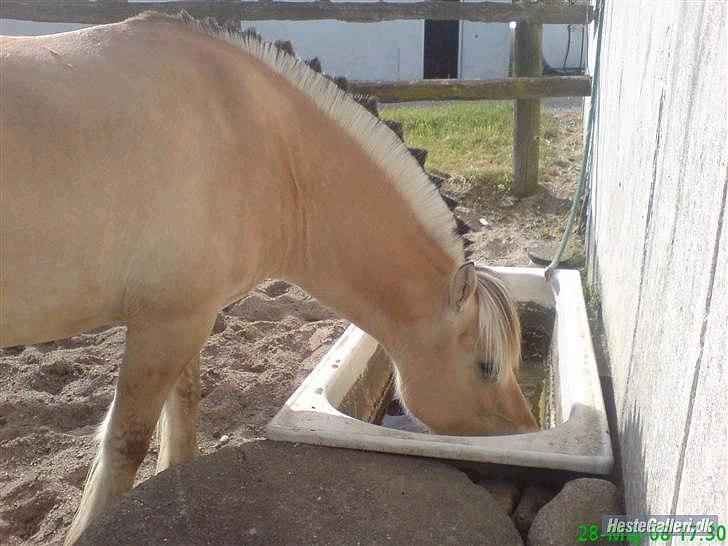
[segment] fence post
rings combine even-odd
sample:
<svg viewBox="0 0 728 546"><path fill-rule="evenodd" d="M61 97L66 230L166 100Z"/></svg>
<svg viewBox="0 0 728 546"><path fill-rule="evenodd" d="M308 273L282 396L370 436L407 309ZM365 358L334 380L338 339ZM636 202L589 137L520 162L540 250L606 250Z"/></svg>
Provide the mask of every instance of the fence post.
<svg viewBox="0 0 728 546"><path fill-rule="evenodd" d="M517 196L526 196L535 192L537 187L539 168L540 116L540 99L515 100L514 114L513 175L512 192ZM529 24L518 22L515 31L514 71L516 76L542 76L543 71L542 58L542 24Z"/></svg>

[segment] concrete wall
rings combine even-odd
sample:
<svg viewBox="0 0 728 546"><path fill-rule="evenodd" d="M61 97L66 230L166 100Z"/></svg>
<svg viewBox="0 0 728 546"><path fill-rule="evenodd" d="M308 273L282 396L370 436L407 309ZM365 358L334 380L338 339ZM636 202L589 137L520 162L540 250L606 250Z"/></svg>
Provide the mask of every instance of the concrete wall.
<svg viewBox="0 0 728 546"><path fill-rule="evenodd" d="M728 316L728 221L725 217L728 176L727 106L728 58L726 3L706 1L607 1L595 157L588 237L590 278L599 287L615 398L627 508L630 513L718 514L721 523L728 523L728 367L726 363Z"/></svg>

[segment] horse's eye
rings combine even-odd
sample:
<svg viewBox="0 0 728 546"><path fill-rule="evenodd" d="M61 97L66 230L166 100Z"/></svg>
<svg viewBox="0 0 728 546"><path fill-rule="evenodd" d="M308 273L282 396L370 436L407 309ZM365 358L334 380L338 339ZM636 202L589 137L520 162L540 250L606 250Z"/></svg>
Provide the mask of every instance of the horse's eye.
<svg viewBox="0 0 728 546"><path fill-rule="evenodd" d="M495 367L493 361L489 360L485 361L479 361L477 365L480 372L484 379L490 380L494 379L495 371Z"/></svg>

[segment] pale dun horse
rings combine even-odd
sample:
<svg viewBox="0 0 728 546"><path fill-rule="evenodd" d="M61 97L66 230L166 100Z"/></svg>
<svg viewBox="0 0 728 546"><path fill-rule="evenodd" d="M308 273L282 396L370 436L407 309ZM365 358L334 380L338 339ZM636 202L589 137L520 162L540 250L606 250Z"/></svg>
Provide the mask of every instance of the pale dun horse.
<svg viewBox="0 0 728 546"><path fill-rule="evenodd" d="M246 34L227 32L188 18L148 13L126 21L53 36L2 39L0 238L0 347L63 338L114 321L128 324L126 347L113 402L99 433L100 445L66 542L74 543L91 521L131 486L156 426L161 440L157 471L195 456L200 352L219 309L244 295L265 278L282 278L295 283L379 340L396 362L398 389L409 412L437 433L468 435L533 431L537 426L513 374L520 357L519 323L513 302L496 274L465 262L462 242L454 232L454 219L425 174L393 133L332 83L301 62Z"/></svg>

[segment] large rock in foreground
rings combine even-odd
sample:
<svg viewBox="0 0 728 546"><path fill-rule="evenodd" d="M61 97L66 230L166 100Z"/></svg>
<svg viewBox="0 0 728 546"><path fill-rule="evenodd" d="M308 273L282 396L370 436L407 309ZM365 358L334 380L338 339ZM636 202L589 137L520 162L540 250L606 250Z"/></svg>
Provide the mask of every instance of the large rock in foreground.
<svg viewBox="0 0 728 546"><path fill-rule="evenodd" d="M485 489L474 484L462 472L442 463L399 456L330 448L261 441L221 451L172 468L142 484L96 520L79 541L78 545L237 544L285 545L398 544L438 545L447 544L475 544L522 545L521 540L511 521Z"/></svg>
<svg viewBox="0 0 728 546"><path fill-rule="evenodd" d="M597 525L601 527L602 516L610 514L623 514L621 497L616 486L610 482L602 479L582 478L568 482L557 496L539 511L530 529L528 536L528 546L562 546L584 544L578 540L580 533L579 525Z"/></svg>

